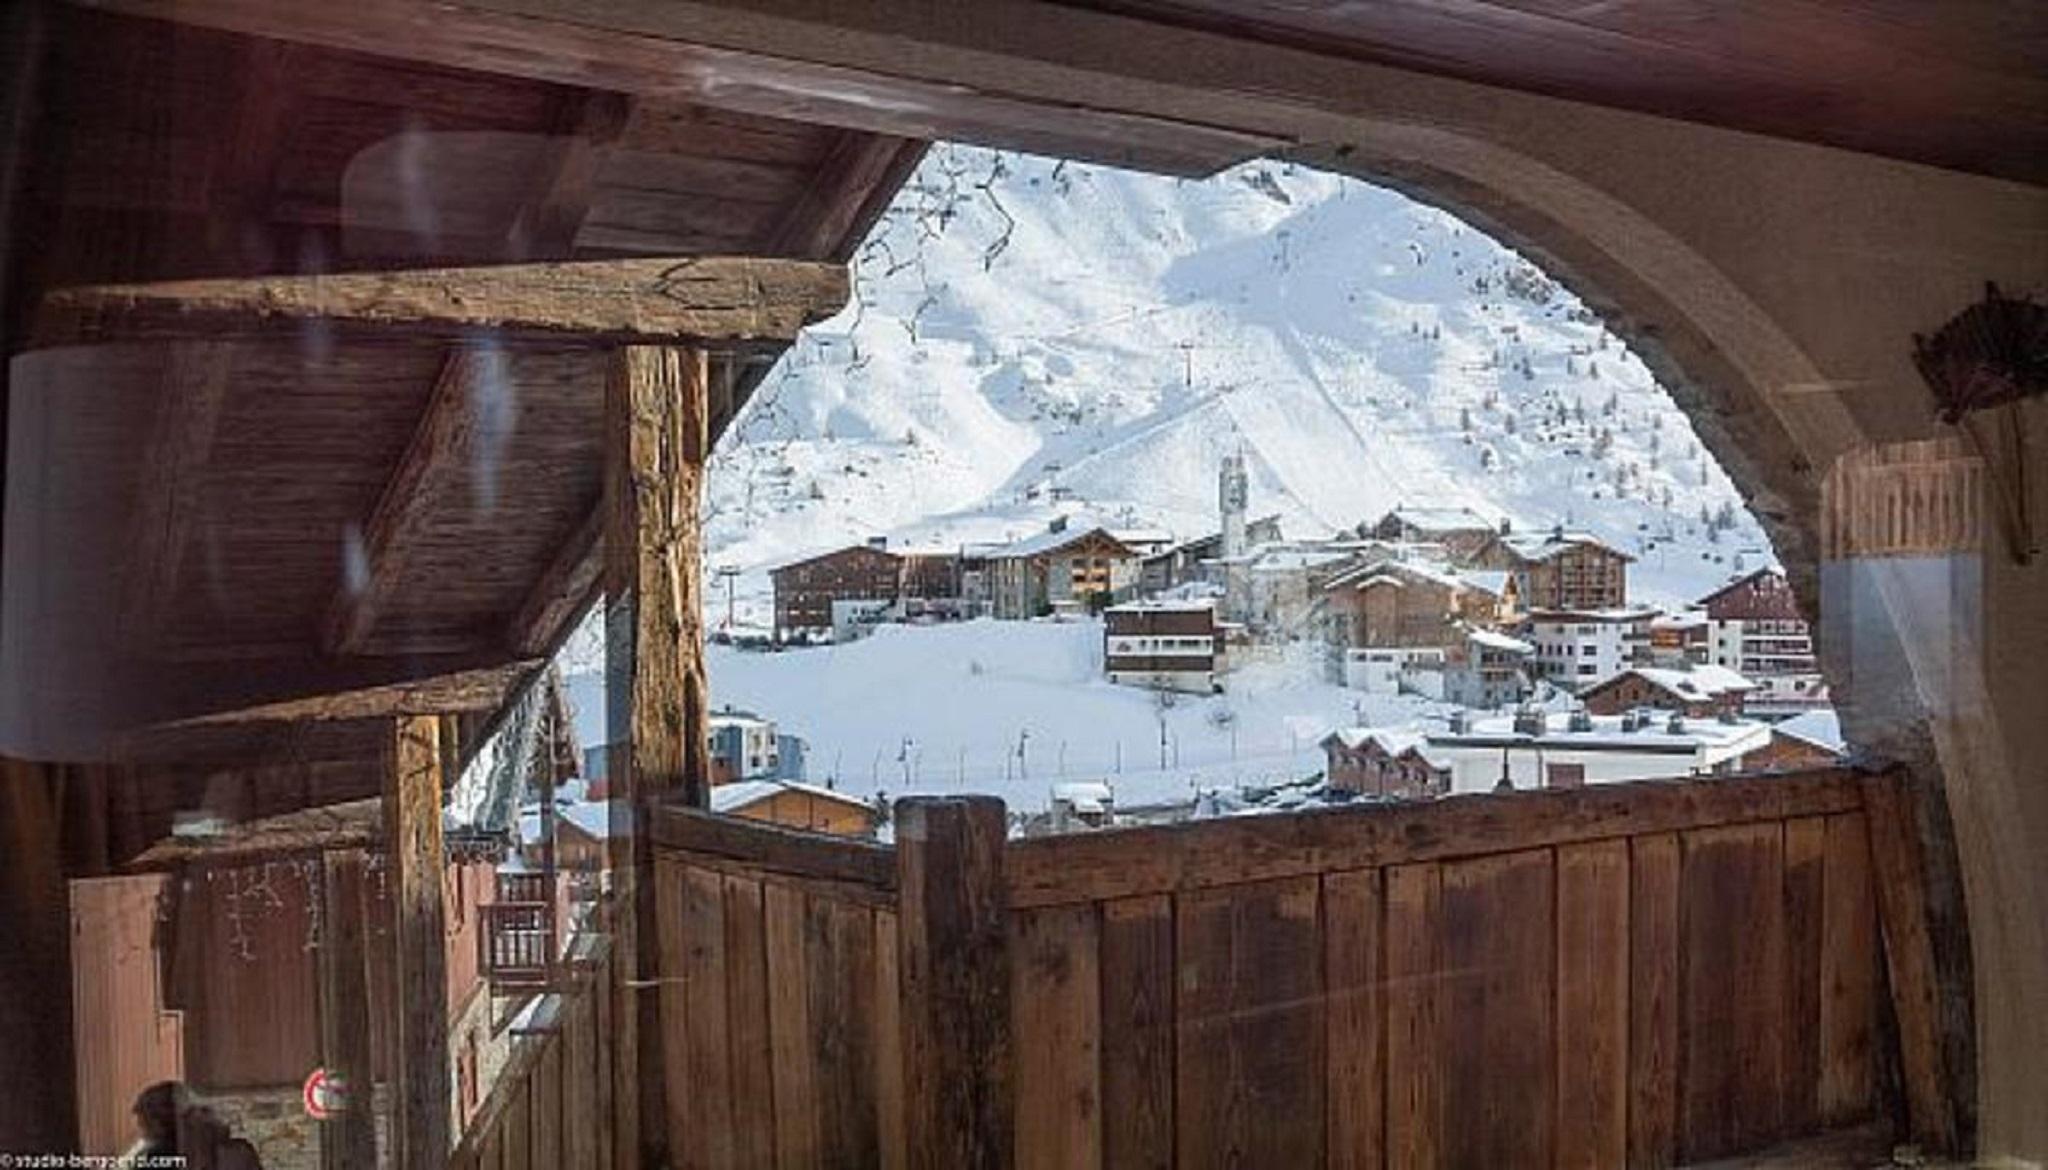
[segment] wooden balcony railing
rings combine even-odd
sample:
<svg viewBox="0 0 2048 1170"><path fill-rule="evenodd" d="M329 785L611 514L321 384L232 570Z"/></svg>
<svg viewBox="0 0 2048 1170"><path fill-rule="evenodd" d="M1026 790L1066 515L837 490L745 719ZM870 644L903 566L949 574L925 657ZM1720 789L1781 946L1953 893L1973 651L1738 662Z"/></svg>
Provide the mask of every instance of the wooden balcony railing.
<svg viewBox="0 0 2048 1170"><path fill-rule="evenodd" d="M554 901L487 903L479 907L483 922L479 936L481 972L497 992L546 989L555 982L561 943Z"/></svg>

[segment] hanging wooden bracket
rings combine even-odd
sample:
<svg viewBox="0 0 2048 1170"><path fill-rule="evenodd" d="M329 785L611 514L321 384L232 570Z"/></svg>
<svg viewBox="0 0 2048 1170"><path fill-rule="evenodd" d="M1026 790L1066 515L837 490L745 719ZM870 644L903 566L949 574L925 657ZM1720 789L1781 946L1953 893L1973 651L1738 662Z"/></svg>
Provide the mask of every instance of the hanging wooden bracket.
<svg viewBox="0 0 2048 1170"><path fill-rule="evenodd" d="M1914 363L1936 398L1939 418L1961 430L1985 465L1994 501L1994 512L2013 560L2028 565L2040 552L2027 473L2028 401L2048 397L2048 308L2025 297L2006 297L1995 284L1987 284L1984 299L1959 313L1932 335L1915 335Z"/></svg>

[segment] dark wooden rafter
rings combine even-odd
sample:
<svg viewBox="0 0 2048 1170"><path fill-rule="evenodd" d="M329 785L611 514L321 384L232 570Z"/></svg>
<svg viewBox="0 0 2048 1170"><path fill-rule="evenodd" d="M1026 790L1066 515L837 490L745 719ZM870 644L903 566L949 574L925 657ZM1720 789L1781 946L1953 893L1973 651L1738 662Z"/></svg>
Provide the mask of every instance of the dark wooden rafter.
<svg viewBox="0 0 2048 1170"><path fill-rule="evenodd" d="M274 198L276 172L282 146L293 119L291 74L295 59L302 55L300 46L287 41L252 38L240 42L235 80L238 97L232 131L217 141L209 172L207 207L209 243L217 254L230 255L261 249L267 252L273 241L268 227ZM267 254L245 257L259 267L268 267L273 257Z"/></svg>
<svg viewBox="0 0 2048 1170"><path fill-rule="evenodd" d="M212 724L357 719L408 714L455 713L495 709L519 682L543 663L528 659L504 660L501 653L442 656L405 656L272 662L259 669L233 664L217 671L186 666L164 671L154 687L173 691L182 681L186 690L174 696L181 705L139 724L171 729Z"/></svg>
<svg viewBox="0 0 2048 1170"><path fill-rule="evenodd" d="M517 654L537 656L548 655L599 592L604 558L603 542L604 510L600 500L557 547L556 554L528 594L507 630L506 641Z"/></svg>
<svg viewBox="0 0 2048 1170"><path fill-rule="evenodd" d="M474 347L456 347L449 352L432 388L425 411L397 465L357 534L360 555L345 558L342 580L324 620L321 641L326 652L339 655L360 653L382 611L397 594L408 554L415 553L448 478L468 473L478 439L494 356Z"/></svg>
<svg viewBox="0 0 2048 1170"><path fill-rule="evenodd" d="M231 347L216 342L180 347L167 362L165 386L143 454L120 615L126 644L147 647L162 636L171 599L175 597L183 554L197 527L203 507L203 473L230 385Z"/></svg>
<svg viewBox="0 0 2048 1170"><path fill-rule="evenodd" d="M508 235L511 254L520 259L573 256L576 237L593 201L604 152L621 135L631 117L633 102L630 96L606 90L589 90L565 96L554 130L557 139L554 161L545 182L517 212Z"/></svg>
<svg viewBox="0 0 2048 1170"><path fill-rule="evenodd" d="M858 247L868 228L923 156L928 143L921 140L845 131L836 138L799 197L763 243L763 253L804 259L846 261Z"/></svg>
<svg viewBox="0 0 2048 1170"><path fill-rule="evenodd" d="M50 293L43 301L33 341L36 348L130 340L170 340L295 334L317 323L343 333L357 329L373 336L468 338L485 331L506 339L525 338L580 345L661 344L710 341L731 345L788 343L802 327L838 311L848 299L848 275L840 265L754 258L704 257L634 259L306 276L197 280L74 288Z"/></svg>

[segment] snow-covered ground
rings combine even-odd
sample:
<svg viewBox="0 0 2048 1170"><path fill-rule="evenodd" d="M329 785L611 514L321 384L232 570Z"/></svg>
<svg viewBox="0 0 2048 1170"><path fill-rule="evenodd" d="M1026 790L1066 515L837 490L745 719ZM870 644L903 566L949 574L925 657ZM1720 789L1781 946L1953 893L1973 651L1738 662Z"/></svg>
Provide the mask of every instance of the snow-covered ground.
<svg viewBox="0 0 2048 1170"><path fill-rule="evenodd" d="M1399 505L1465 506L1536 529L1559 523L1593 531L1640 558L1631 575L1637 599L1667 605L1691 599L1769 555L1761 533L1665 391L1578 303L1518 256L1451 216L1380 188L1286 164L1252 163L1198 183L971 148L938 145L854 261L855 304L800 338L720 441L709 468L705 528L711 564L736 568L735 609L741 623L766 621L769 566L883 534L900 546L940 547L1028 534L1062 511L1194 537L1214 531L1217 461L1242 447L1251 466L1251 513L1281 512L1288 536L1323 536ZM725 589L715 588L711 617L725 619ZM1711 535L1702 517L1724 516L1732 527Z"/></svg>
<svg viewBox="0 0 2048 1170"><path fill-rule="evenodd" d="M842 645L769 653L710 648L716 702L773 714L781 730L808 740L807 777L864 795L973 791L1001 795L1013 809L1042 809L1055 782L1109 779L1121 806L1188 798L1196 785L1207 788L1305 777L1324 767L1318 740L1332 728L1359 722L1404 722L1434 708L1418 698L1363 695L1322 681L1316 652L1302 645L1248 662L1229 676L1226 695L1172 696L1107 683L1102 677L1102 628L1099 621L1005 622L983 620L938 627L883 626L872 637Z"/></svg>

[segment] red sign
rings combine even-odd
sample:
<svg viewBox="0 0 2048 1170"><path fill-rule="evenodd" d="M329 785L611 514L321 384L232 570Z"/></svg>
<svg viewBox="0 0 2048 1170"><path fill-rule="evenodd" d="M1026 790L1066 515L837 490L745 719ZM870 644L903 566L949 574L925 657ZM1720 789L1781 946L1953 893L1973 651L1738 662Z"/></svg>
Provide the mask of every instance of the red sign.
<svg viewBox="0 0 2048 1170"><path fill-rule="evenodd" d="M345 1083L341 1077L329 1074L324 1068L316 1068L306 1079L302 1088L302 1102L306 1114L313 1119L323 1121L344 1110L347 1104Z"/></svg>

